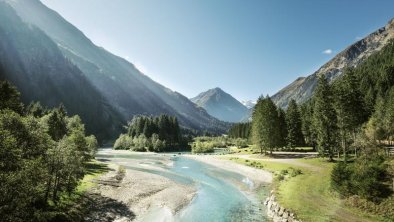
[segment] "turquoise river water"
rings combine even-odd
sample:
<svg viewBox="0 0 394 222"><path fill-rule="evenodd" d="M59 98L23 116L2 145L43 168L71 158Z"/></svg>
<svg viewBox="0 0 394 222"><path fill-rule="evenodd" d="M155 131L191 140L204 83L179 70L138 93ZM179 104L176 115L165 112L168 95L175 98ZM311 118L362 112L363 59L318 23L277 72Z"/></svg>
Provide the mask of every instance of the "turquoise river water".
<svg viewBox="0 0 394 222"><path fill-rule="evenodd" d="M110 162L125 166L127 168L151 173L160 175L182 184L191 185L196 187L197 193L190 204L183 209L174 216L173 221L181 221L204 222L213 221L217 222L238 221L270 221L266 218L264 206L257 200L256 194L252 192L254 184L246 177L237 173L224 170L180 155L168 154L175 163L171 166L163 165L159 160L164 156L155 154L112 154L100 151L97 156L98 159L105 159ZM128 159L136 159L141 160L140 164L156 164L160 167L165 168L165 170L156 170L146 169L137 165L128 164ZM259 192L265 193L264 186Z"/></svg>

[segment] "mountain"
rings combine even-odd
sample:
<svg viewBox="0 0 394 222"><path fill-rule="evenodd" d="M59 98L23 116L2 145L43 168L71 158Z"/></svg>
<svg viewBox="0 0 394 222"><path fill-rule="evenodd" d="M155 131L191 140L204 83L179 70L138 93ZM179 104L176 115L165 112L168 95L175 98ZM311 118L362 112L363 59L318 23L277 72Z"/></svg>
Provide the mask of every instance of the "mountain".
<svg viewBox="0 0 394 222"><path fill-rule="evenodd" d="M256 101L250 100L245 100L241 101L242 104L249 109L253 108L256 104Z"/></svg>
<svg viewBox="0 0 394 222"><path fill-rule="evenodd" d="M151 115L158 115L163 113L176 116L183 127L199 130L205 130L217 132L225 132L229 125L216 119L208 114L205 110L197 106L181 94L173 91L155 82L138 70L134 65L123 59L114 55L102 48L95 45L79 30L63 18L56 12L48 8L38 0L3 0L13 7L24 22L34 26L41 30L53 41L69 63L78 68L83 76L94 86L113 109L120 114L123 120L129 120L133 116L138 114Z"/></svg>
<svg viewBox="0 0 394 222"><path fill-rule="evenodd" d="M197 96L191 99L194 103L203 108L211 115L221 120L229 122L240 122L245 116L248 112L248 108L241 103L229 94L225 92L219 88L215 88L201 93Z"/></svg>
<svg viewBox="0 0 394 222"><path fill-rule="evenodd" d="M360 40L348 47L333 58L314 73L307 77L300 77L271 97L272 99L279 107L286 108L291 99L295 99L297 103L303 103L311 97L316 86L319 76L323 75L331 81L339 77L343 72L346 67L355 67L367 59L371 55L381 50L390 40L394 38L394 18L387 25L372 33L363 39Z"/></svg>
<svg viewBox="0 0 394 222"><path fill-rule="evenodd" d="M11 7L0 0L0 79L4 79L8 80L14 84L22 94L22 100L27 104L33 101L39 101L44 105L50 107L58 106L62 102L66 107L70 115L79 114L84 122L87 124L86 128L89 133L93 133L100 139L112 137L120 132L122 119L119 113L109 106L108 102L101 94L84 76L80 69L63 56L57 45L42 31L36 27L25 24Z"/></svg>

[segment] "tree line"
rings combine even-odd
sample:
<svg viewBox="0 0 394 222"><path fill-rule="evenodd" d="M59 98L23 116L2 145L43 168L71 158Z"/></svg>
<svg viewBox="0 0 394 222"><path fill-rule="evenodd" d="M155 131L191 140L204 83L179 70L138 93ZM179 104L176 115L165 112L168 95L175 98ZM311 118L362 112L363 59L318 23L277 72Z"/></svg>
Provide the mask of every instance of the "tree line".
<svg viewBox="0 0 394 222"><path fill-rule="evenodd" d="M58 108L50 109L45 109L38 103L33 103L26 107L20 100L20 94L15 87L5 81L0 81L0 202L0 217L4 221L50 221L63 212L56 212L57 207L61 204L61 197L65 195L72 195L85 173L85 164L93 157L98 145L95 136L85 136L85 127L78 116L68 116L65 109L61 104Z"/></svg>
<svg viewBox="0 0 394 222"><path fill-rule="evenodd" d="M286 111L276 106L268 96L266 97L260 97L256 105L252 114L252 122L234 124L228 133L231 138L241 138L248 139L258 147L260 148L261 153L269 151L272 152L274 148L288 148L293 149L298 146L304 146L305 144L304 136L302 130L302 121L300 109L294 100L290 101L288 108Z"/></svg>
<svg viewBox="0 0 394 222"><path fill-rule="evenodd" d="M251 130L251 124L250 122L246 122L244 123L237 123L232 126L229 130L228 132L228 136L232 138L239 138L248 139L250 138Z"/></svg>
<svg viewBox="0 0 394 222"><path fill-rule="evenodd" d="M189 139L182 137L180 127L177 119L178 118L163 114L158 117L138 115L133 117L133 118L128 124L126 134L121 134L114 144L114 149L124 149L136 151L151 151L155 152L170 151L178 151L188 147L187 142Z"/></svg>
<svg viewBox="0 0 394 222"><path fill-rule="evenodd" d="M264 153L271 152L276 148L302 146L312 146L318 151L319 155L333 161L336 156L338 162L333 169L331 178L332 188L347 198L354 198L364 206L368 205L370 209L388 209L393 204L389 187L393 182L394 170L387 157L384 147L388 145L393 145L394 137L394 42L392 41L379 52L371 56L356 68L347 68L342 75L330 84L324 76L320 76L312 98L300 106L293 100L291 100L286 111L278 108L268 96L259 99L254 109L250 128L245 128L243 124L236 125L230 131L232 136L242 137L250 130L251 141ZM393 219L394 215L388 211L384 213Z"/></svg>

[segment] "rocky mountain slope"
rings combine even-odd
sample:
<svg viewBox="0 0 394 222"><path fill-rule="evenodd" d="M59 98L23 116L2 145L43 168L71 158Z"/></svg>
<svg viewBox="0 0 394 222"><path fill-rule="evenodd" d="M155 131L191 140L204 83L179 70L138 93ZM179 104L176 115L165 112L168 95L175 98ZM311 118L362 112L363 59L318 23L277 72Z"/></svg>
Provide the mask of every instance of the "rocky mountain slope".
<svg viewBox="0 0 394 222"><path fill-rule="evenodd" d="M200 130L205 130L219 132L225 132L229 125L211 116L203 109L198 107L184 96L165 87L155 82L135 68L135 66L127 61L119 57L114 55L102 48L95 45L79 30L54 11L48 8L38 0L2 0L11 5L24 22L37 27L45 33L49 39L56 43L57 48L61 51L63 55L69 62L80 70L82 75L94 86L113 109L120 114L124 122L136 114L157 115L162 113L177 116L181 124L185 127Z"/></svg>
<svg viewBox="0 0 394 222"><path fill-rule="evenodd" d="M229 94L225 92L219 88L215 88L201 93L197 96L191 99L194 103L203 108L211 115L221 120L229 122L240 122L245 116L248 112L248 108L241 103Z"/></svg>
<svg viewBox="0 0 394 222"><path fill-rule="evenodd" d="M333 58L314 73L307 77L300 77L271 97L273 100L279 107L286 108L291 99L295 99L299 103L305 102L307 100L311 97L316 86L319 76L324 75L331 81L341 75L346 67L354 67L358 65L372 54L381 50L390 40L394 38L394 18L387 25L372 33L363 39L360 40L348 47Z"/></svg>

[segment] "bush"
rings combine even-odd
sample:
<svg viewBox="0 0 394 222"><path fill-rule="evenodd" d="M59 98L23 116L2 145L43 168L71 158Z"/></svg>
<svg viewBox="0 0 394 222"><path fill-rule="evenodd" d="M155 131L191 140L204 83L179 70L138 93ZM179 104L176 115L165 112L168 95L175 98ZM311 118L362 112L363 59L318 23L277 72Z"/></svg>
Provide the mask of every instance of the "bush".
<svg viewBox="0 0 394 222"><path fill-rule="evenodd" d="M192 153L213 153L214 151L214 144L210 142L205 142L197 141L192 144Z"/></svg>
<svg viewBox="0 0 394 222"><path fill-rule="evenodd" d="M375 155L371 155L369 156L364 156L359 158L352 164L348 164L343 162L339 162L335 165L331 174L331 187L345 197L357 195L370 201L378 201L382 198L387 197L391 192L385 183L387 180L387 166L381 156Z"/></svg>
<svg viewBox="0 0 394 222"><path fill-rule="evenodd" d="M133 139L129 136L126 134L121 134L119 138L115 141L114 148L116 150L128 150L132 148L133 146Z"/></svg>
<svg viewBox="0 0 394 222"><path fill-rule="evenodd" d="M288 170L285 169L280 171L280 175L287 175L288 174Z"/></svg>
<svg viewBox="0 0 394 222"><path fill-rule="evenodd" d="M290 172L290 176L293 177L297 176L303 173L302 172L300 169L296 169L291 167L289 168Z"/></svg>

